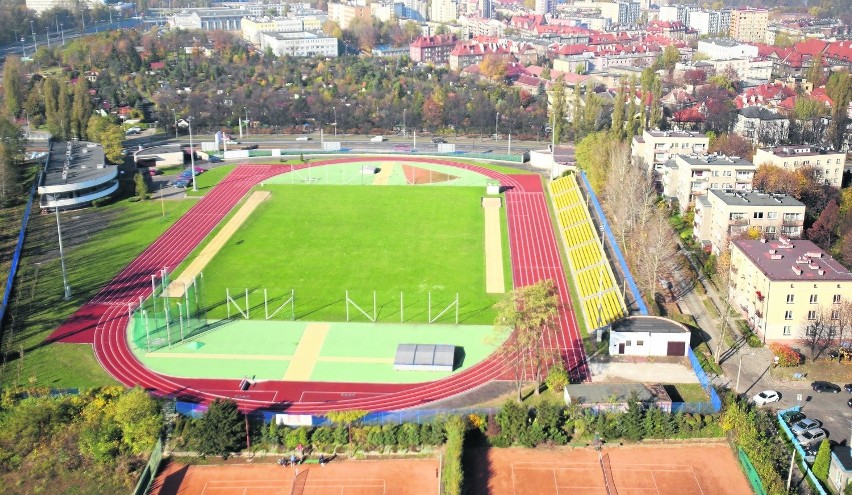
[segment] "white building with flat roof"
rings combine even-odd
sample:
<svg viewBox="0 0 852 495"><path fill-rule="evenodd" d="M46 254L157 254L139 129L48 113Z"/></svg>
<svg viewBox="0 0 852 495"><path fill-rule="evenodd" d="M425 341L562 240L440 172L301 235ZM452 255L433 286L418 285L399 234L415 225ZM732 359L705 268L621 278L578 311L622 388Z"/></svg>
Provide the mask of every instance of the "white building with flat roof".
<svg viewBox="0 0 852 495"><path fill-rule="evenodd" d="M751 231L767 239L774 239L780 236L791 238L801 238L806 206L791 196L783 194L771 194L758 191L743 191L711 189L706 195L696 199L693 232L694 238L704 246L709 246L713 253L717 254L729 250L731 240L745 237Z"/></svg>
<svg viewBox="0 0 852 495"><path fill-rule="evenodd" d="M310 57L314 56L327 57L338 57L338 39L319 32L274 32L272 33L261 33L260 38L261 49L270 48L276 56Z"/></svg>
<svg viewBox="0 0 852 495"><path fill-rule="evenodd" d="M754 164L740 157L715 154L703 155L676 155L664 165L662 180L663 194L668 197L678 201L681 212L685 212L689 205L712 189L721 189L743 191L748 191L752 189L753 176L756 169Z"/></svg>
<svg viewBox="0 0 852 495"><path fill-rule="evenodd" d="M719 39L698 40L698 44L697 51L705 54L712 60L745 59L754 58L758 56L758 50L756 46L746 44L730 39L719 38Z"/></svg>
<svg viewBox="0 0 852 495"><path fill-rule="evenodd" d="M697 132L677 131L645 130L642 135L633 138L631 150L631 155L642 159L645 165L659 186L665 164L676 154L705 154L709 145L709 138L705 135Z"/></svg>
<svg viewBox="0 0 852 495"><path fill-rule="evenodd" d="M791 170L807 167L813 167L825 183L837 187L841 186L844 172L852 172L852 162L847 163L845 153L825 149L809 145L803 144L801 145L787 145L770 148L758 148L753 158L755 164L759 165L768 164Z"/></svg>

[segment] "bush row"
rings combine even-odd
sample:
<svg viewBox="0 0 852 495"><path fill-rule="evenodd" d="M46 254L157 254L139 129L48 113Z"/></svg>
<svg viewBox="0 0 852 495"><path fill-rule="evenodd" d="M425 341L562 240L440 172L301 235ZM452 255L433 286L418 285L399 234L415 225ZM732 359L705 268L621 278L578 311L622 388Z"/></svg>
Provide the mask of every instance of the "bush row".
<svg viewBox="0 0 852 495"><path fill-rule="evenodd" d="M449 419L445 425L445 430L447 434L447 440L446 447L443 459L441 484L443 485L443 493L446 495L460 495L462 491L463 479L464 475L462 465L462 457L464 446L464 439L468 426L466 421L460 417L454 416Z"/></svg>
<svg viewBox="0 0 852 495"><path fill-rule="evenodd" d="M485 421L471 421L478 425L490 444L497 447L516 445L531 447L544 443L563 445L569 442L587 442L596 438L605 441L681 438L701 438L722 436L722 431L719 427L715 416L698 414L671 414L654 407L645 408L636 400L630 400L626 411L603 411L597 412L574 405L567 407L557 403L546 402L531 408L513 401L505 403L496 416Z"/></svg>

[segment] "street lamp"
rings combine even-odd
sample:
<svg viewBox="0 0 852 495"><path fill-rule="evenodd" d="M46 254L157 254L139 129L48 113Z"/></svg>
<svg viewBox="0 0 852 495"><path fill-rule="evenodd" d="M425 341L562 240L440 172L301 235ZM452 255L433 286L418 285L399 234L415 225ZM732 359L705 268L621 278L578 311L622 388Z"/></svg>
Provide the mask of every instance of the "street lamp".
<svg viewBox="0 0 852 495"><path fill-rule="evenodd" d="M334 134L336 138L337 132L337 120L336 107L333 106L334 118L334 124L333 122L334 129Z"/></svg>
<svg viewBox="0 0 852 495"><path fill-rule="evenodd" d="M404 109L403 112L403 136L405 137L407 136L406 127L406 110L408 109Z"/></svg>
<svg viewBox="0 0 852 495"><path fill-rule="evenodd" d="M56 220L61 267L63 280L64 294L64 300L68 301L71 297L71 288L68 283L65 263L64 260L64 252L61 233L61 228L59 210L58 199L56 195L48 196L54 203L54 208Z"/></svg>
<svg viewBox="0 0 852 495"><path fill-rule="evenodd" d="M193 191L197 193L197 186L196 171L194 163L194 151L191 122L193 118L190 115L187 119L189 126L190 147L191 167L191 174L193 186Z"/></svg>
<svg viewBox="0 0 852 495"><path fill-rule="evenodd" d="M495 136L494 134L495 142L498 138L498 126L500 114L499 112L496 113L495 122Z"/></svg>
<svg viewBox="0 0 852 495"><path fill-rule="evenodd" d="M170 109L173 113L174 120L175 134L176 140L178 137L178 124L176 116L176 112L174 108Z"/></svg>
<svg viewBox="0 0 852 495"><path fill-rule="evenodd" d="M32 34L34 42L34 52L37 48L37 41L35 32L34 27L34 21L31 20L31 26Z"/></svg>
<svg viewBox="0 0 852 495"><path fill-rule="evenodd" d="M22 58L26 58L25 51L25 38L23 37L21 38L22 48Z"/></svg>
<svg viewBox="0 0 852 495"><path fill-rule="evenodd" d="M742 360L744 356L753 356L756 354L752 353L748 353L750 354L740 354L739 359L739 363L738 367L736 383L735 390L736 393L739 393L740 371L741 373Z"/></svg>
<svg viewBox="0 0 852 495"><path fill-rule="evenodd" d="M249 133L248 129L249 127L249 120L248 116L247 109L248 108L244 107L245 117L245 136L248 137Z"/></svg>
<svg viewBox="0 0 852 495"><path fill-rule="evenodd" d="M60 23L60 31L62 42L63 47L65 43L64 36L64 23Z"/></svg>
<svg viewBox="0 0 852 495"><path fill-rule="evenodd" d="M50 49L50 45L49 30L49 26L46 27L46 31L47 43L48 49Z"/></svg>

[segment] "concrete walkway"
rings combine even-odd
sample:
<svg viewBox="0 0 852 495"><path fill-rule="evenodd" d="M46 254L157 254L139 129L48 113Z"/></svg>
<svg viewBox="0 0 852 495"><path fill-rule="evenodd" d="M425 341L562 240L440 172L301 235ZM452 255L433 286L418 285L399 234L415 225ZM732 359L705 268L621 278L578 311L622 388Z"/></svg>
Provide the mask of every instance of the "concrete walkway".
<svg viewBox="0 0 852 495"><path fill-rule="evenodd" d="M698 383L698 379L691 367L687 365L672 363L606 363L590 362L589 367L595 383L631 382L675 384L682 383Z"/></svg>

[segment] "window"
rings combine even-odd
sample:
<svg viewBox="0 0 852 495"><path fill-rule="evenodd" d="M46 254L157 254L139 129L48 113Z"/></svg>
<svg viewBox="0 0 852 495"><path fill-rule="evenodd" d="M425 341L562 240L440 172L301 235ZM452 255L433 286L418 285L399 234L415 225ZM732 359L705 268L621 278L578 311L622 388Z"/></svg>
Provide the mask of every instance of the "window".
<svg viewBox="0 0 852 495"><path fill-rule="evenodd" d="M812 321L816 319L816 311L814 310L810 310L809 312L808 310L807 319L810 321Z"/></svg>
<svg viewBox="0 0 852 495"><path fill-rule="evenodd" d="M788 325L787 325L783 327L783 332L782 332L784 336L790 336L791 334L791 329L792 327Z"/></svg>
<svg viewBox="0 0 852 495"><path fill-rule="evenodd" d="M793 304L794 302L794 295L792 294L788 294L787 297L787 303L789 304Z"/></svg>
<svg viewBox="0 0 852 495"><path fill-rule="evenodd" d="M817 296L816 294L812 294L811 296L810 294L810 301L809 299L810 304L816 304L817 302Z"/></svg>
<svg viewBox="0 0 852 495"><path fill-rule="evenodd" d="M832 310L831 313L831 318L832 320L836 320L839 319L839 313L841 313L837 310Z"/></svg>
<svg viewBox="0 0 852 495"><path fill-rule="evenodd" d="M793 311L785 311L785 320L792 320L793 318Z"/></svg>
<svg viewBox="0 0 852 495"><path fill-rule="evenodd" d="M833 297L833 304L839 304L841 301L841 295L839 294L835 294Z"/></svg>
<svg viewBox="0 0 852 495"><path fill-rule="evenodd" d="M731 177L733 175L731 170L725 170L727 171L723 171L723 176L727 177Z"/></svg>
<svg viewBox="0 0 852 495"><path fill-rule="evenodd" d="M631 346L631 341L629 340L627 341L626 342L626 346Z"/></svg>
<svg viewBox="0 0 852 495"><path fill-rule="evenodd" d="M776 228L775 226L768 226L764 228L765 233L770 234L775 234L777 229Z"/></svg>
<svg viewBox="0 0 852 495"><path fill-rule="evenodd" d="M778 213L776 212L768 212L767 214L767 218L770 219L775 219L778 217Z"/></svg>
<svg viewBox="0 0 852 495"><path fill-rule="evenodd" d="M644 345L644 341L640 340L636 342L637 347L638 346L642 346Z"/></svg>
<svg viewBox="0 0 852 495"><path fill-rule="evenodd" d="M754 212L753 214L753 218L756 219L762 219L764 216L764 212Z"/></svg>

